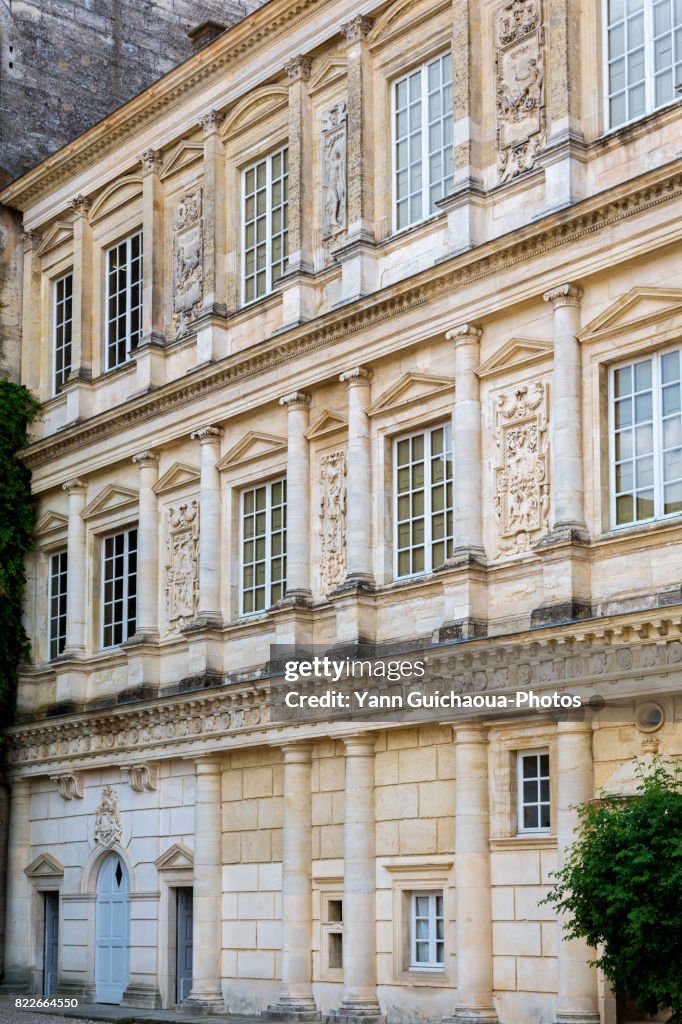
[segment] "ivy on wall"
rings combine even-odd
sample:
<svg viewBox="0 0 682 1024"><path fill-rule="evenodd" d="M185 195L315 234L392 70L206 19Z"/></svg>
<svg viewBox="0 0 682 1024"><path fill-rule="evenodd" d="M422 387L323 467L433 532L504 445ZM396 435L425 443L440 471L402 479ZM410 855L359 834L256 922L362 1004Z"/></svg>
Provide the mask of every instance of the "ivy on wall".
<svg viewBox="0 0 682 1024"><path fill-rule="evenodd" d="M29 653L29 641L22 624L22 617L25 582L24 556L31 549L34 520L34 509L31 494L29 469L18 459L17 453L28 441L27 429L37 410L37 404L25 387L0 378L0 723L8 725L15 705L17 672L21 660L27 658Z"/></svg>

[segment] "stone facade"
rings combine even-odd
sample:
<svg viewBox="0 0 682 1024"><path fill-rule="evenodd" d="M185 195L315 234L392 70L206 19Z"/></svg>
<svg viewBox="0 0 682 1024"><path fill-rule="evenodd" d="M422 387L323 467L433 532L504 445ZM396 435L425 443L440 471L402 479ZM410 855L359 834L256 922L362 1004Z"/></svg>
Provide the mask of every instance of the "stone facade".
<svg viewBox="0 0 682 1024"><path fill-rule="evenodd" d="M115 898L127 917L119 1000L131 1006L187 1005L301 1020L323 1013L336 1022L452 1019L464 1024L616 1024L616 998L589 964L590 950L560 938L560 923L540 901L575 831L575 806L602 791L633 792L635 757L682 755L680 521L674 490L674 423L650 485L643 464L638 507L626 492L625 407L660 434L675 408L681 330L679 104L672 104L611 133L601 112L601 44L593 10L571 0L483 4L401 0L360 11L354 5L274 0L0 194L24 216L22 379L42 401L27 459L39 515L25 610L34 658L20 675L19 720L8 737L12 796L6 980L38 992L45 985L44 892L60 893L58 991L93 999L98 906ZM578 695L587 708L578 715L510 714L365 717L316 714L286 720L275 698L282 650L312 646L381 660L396 652L429 660L425 688L482 698L515 693ZM452 176L432 209L400 231L390 163L399 85L418 69L452 76L437 87L452 106ZM138 332L121 359L105 290L140 243ZM247 302L250 200L260 179L271 189L266 228L272 249L263 291ZM71 273L74 309L68 378L55 392L55 284ZM180 896L193 889L192 988L180 991ZM544 824L525 825L524 765L531 763L545 783ZM288 258L275 275L276 191L288 180ZM62 640L48 599L60 585L53 556L66 552L68 565ZM417 907L428 905L429 961L415 947ZM109 614L114 558L127 615ZM115 863L122 896L102 889ZM286 501L286 592L281 585Z"/></svg>

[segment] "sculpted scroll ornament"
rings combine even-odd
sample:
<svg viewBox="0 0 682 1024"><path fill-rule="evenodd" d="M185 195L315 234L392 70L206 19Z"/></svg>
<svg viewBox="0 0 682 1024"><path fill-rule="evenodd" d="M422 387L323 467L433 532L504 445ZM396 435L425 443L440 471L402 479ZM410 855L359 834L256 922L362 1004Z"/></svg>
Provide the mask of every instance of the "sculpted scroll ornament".
<svg viewBox="0 0 682 1024"><path fill-rule="evenodd" d="M94 835L95 842L107 847L111 847L122 839L122 826L116 793L112 786L107 785L103 787L101 800L96 810L96 815Z"/></svg>
<svg viewBox="0 0 682 1024"><path fill-rule="evenodd" d="M496 58L497 158L499 182L507 182L524 171L533 169L545 142L544 49L541 0L514 0L502 8L497 17Z"/></svg>
<svg viewBox="0 0 682 1024"><path fill-rule="evenodd" d="M202 197L201 188L182 195L175 208L173 244L173 288L174 292L173 321L178 337L183 336L189 328L192 318L196 316L203 297L203 240Z"/></svg>
<svg viewBox="0 0 682 1024"><path fill-rule="evenodd" d="M346 455L344 449L322 456L320 463L320 479L321 491L319 515L320 519L321 549L320 567L321 589L323 594L328 593L345 578L346 566Z"/></svg>
<svg viewBox="0 0 682 1024"><path fill-rule="evenodd" d="M526 550L547 529L549 512L547 385L541 381L498 396L495 414L495 433L498 456L495 472L495 504L498 551L503 554L515 553Z"/></svg>
<svg viewBox="0 0 682 1024"><path fill-rule="evenodd" d="M322 225L323 237L327 239L345 230L347 211L346 201L347 129L347 105L344 100L329 109L322 117L321 147L322 151Z"/></svg>
<svg viewBox="0 0 682 1024"><path fill-rule="evenodd" d="M198 600L198 554L199 514L197 501L193 500L168 509L168 528L166 574L166 600L168 621L177 629L182 629L194 618Z"/></svg>

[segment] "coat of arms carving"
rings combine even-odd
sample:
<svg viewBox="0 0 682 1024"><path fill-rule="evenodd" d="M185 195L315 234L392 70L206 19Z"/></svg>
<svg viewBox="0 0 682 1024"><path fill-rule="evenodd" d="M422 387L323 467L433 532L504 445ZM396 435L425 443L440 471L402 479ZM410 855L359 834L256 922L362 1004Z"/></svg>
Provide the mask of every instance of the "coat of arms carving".
<svg viewBox="0 0 682 1024"><path fill-rule="evenodd" d="M498 550L502 554L518 553L528 549L548 527L550 494L549 489L547 383L536 382L498 396L495 413L495 436L498 454L495 472L495 506Z"/></svg>
<svg viewBox="0 0 682 1024"><path fill-rule="evenodd" d="M165 589L168 621L177 629L182 629L194 618L198 599L198 558L199 512L197 501L192 500L173 507L169 508Z"/></svg>
<svg viewBox="0 0 682 1024"><path fill-rule="evenodd" d="M102 796L96 812L94 835L95 842L109 848L122 839L122 826L116 792L111 785L104 785L102 792Z"/></svg>
<svg viewBox="0 0 682 1024"><path fill-rule="evenodd" d="M498 165L499 182L507 182L524 171L533 169L537 158L545 142L544 48L541 0L514 0L504 6L497 15L496 38L496 98Z"/></svg>
<svg viewBox="0 0 682 1024"><path fill-rule="evenodd" d="M320 502L319 509L321 542L320 561L321 592L326 595L344 580L346 571L346 455L344 449L322 456L320 460Z"/></svg>
<svg viewBox="0 0 682 1024"><path fill-rule="evenodd" d="M182 194L175 207L173 243L173 321L178 337L183 336L189 328L191 321L200 308L203 296L203 241L202 196L201 188Z"/></svg>

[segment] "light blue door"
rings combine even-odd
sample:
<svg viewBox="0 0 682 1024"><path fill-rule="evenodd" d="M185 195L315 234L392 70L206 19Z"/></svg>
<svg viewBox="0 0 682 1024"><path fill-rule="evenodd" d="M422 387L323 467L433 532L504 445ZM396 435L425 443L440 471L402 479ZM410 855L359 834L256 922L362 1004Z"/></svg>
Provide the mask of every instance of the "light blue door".
<svg viewBox="0 0 682 1024"><path fill-rule="evenodd" d="M176 999L179 1004L189 996L192 986L193 929L193 888L177 888L177 954L176 977Z"/></svg>
<svg viewBox="0 0 682 1024"><path fill-rule="evenodd" d="M59 918L59 892L44 892L45 904L44 957L43 996L52 996L57 992L58 970Z"/></svg>
<svg viewBox="0 0 682 1024"><path fill-rule="evenodd" d="M130 937L129 882L126 868L119 855L111 854L102 862L97 880L95 977L97 1002L119 1004L129 981L129 945Z"/></svg>

